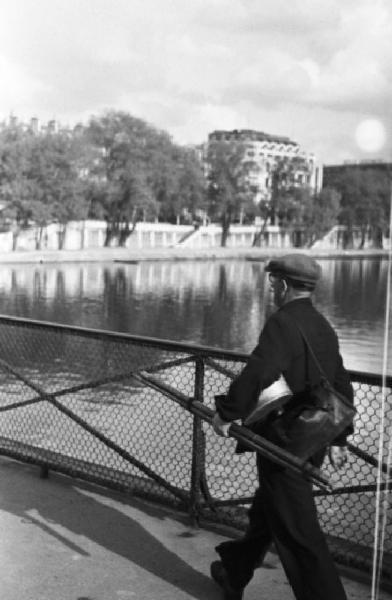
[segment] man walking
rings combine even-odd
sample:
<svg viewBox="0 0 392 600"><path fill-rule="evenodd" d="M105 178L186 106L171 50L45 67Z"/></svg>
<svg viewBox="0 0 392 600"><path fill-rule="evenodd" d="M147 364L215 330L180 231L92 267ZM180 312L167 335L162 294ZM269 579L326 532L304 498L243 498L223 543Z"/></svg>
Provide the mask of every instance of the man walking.
<svg viewBox="0 0 392 600"><path fill-rule="evenodd" d="M301 327L330 383L349 400L353 402L353 390L341 357L337 337L332 327L312 304L311 297L321 273L320 265L304 254L291 254L269 262L267 266L275 305L279 308L267 321L257 344L243 370L230 386L226 396L217 397L213 427L218 435L227 435L231 421L245 419L251 411L260 391L268 387L283 374L294 395L290 404L306 400L307 384L317 384L320 376L319 371L309 358L304 341L297 324ZM249 526L243 538L222 543L216 549L220 559L211 564L211 575L223 590L225 600L241 600L246 586L252 578L255 568L260 565L273 541L296 599L301 600L346 600L346 596L319 523L311 485L305 478L258 455L257 462L259 485L249 512ZM346 462L346 436L353 432L350 426L329 448L329 458L337 469ZM276 443L280 443L273 435L273 424L280 414L276 410L262 423L256 425L253 431ZM328 450L324 447L309 459L315 466L320 467Z"/></svg>

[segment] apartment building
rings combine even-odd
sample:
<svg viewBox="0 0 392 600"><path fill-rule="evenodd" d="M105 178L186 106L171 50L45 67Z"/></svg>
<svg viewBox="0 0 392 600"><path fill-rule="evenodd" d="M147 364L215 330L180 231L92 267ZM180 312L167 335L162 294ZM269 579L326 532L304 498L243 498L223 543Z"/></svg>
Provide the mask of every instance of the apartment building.
<svg viewBox="0 0 392 600"><path fill-rule="evenodd" d="M339 181L342 175L351 174L353 175L361 173L372 172L374 175L379 177L388 187L391 178L392 170L392 163L390 162L377 159L373 160L352 161L346 161L341 164L329 165L324 165L323 170L323 180L322 184L324 188L330 187L339 189Z"/></svg>
<svg viewBox="0 0 392 600"><path fill-rule="evenodd" d="M286 185L307 186L314 190L319 190L319 169L316 164L314 155L304 152L297 143L284 136L273 135L254 130L243 129L230 131L216 130L209 134L208 143L220 141L239 143L244 144L246 148L246 156L254 166L250 171L248 177L255 194L255 203L270 200L272 187L272 174L278 163L284 159L291 159L294 168Z"/></svg>

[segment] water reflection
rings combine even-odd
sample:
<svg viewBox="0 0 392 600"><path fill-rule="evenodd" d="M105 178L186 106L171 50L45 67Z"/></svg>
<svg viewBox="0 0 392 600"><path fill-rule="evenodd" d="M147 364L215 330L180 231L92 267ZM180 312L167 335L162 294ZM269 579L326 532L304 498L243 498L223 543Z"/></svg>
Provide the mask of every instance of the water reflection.
<svg viewBox="0 0 392 600"><path fill-rule="evenodd" d="M0 270L0 313L37 319L127 332L140 335L185 341L248 352L255 344L266 317L273 309L263 263L241 261L215 262L148 262L131 265L109 264L83 264L2 266ZM382 364L387 276L388 264L386 260L322 260L323 279L316 293L315 302L337 328L346 364L352 369L381 372Z"/></svg>

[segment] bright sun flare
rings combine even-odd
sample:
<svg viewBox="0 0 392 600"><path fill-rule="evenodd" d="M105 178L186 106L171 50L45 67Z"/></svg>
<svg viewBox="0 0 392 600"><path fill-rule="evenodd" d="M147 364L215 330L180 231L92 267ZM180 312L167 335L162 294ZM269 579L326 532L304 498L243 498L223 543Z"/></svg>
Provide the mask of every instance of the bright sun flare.
<svg viewBox="0 0 392 600"><path fill-rule="evenodd" d="M355 135L356 142L360 149L370 153L379 151L384 146L386 139L386 134L384 126L378 119L365 119L360 122L356 128Z"/></svg>

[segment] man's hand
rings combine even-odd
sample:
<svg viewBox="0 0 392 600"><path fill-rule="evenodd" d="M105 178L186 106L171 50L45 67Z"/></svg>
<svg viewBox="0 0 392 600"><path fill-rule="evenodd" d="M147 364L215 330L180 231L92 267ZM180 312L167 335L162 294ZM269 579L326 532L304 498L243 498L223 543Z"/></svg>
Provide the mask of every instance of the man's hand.
<svg viewBox="0 0 392 600"><path fill-rule="evenodd" d="M216 434L220 436L226 437L230 436L228 431L231 425L231 422L224 421L219 415L217 411L213 417L212 424L213 428Z"/></svg>
<svg viewBox="0 0 392 600"><path fill-rule="evenodd" d="M346 464L348 458L347 449L345 446L331 446L329 449L329 459L331 464L335 470L338 470Z"/></svg>

